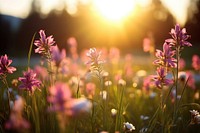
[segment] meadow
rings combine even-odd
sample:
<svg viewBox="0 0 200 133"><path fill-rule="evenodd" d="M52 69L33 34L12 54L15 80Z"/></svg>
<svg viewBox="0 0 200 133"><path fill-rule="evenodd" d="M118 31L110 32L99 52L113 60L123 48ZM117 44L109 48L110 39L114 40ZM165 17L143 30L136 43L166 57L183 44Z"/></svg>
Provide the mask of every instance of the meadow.
<svg viewBox="0 0 200 133"><path fill-rule="evenodd" d="M200 102L199 97L200 75L200 57L194 54L187 64L187 60L182 59L182 52L192 47L190 40L191 35L177 24L169 30L169 38L164 39L162 49L156 49L150 37L144 41L144 52L150 53L148 57L135 57L130 53L121 56L121 50L115 47L107 48L95 48L85 49L79 54L77 50L78 45L75 38L68 38L69 53L64 49L60 49L57 44L52 35L49 36L43 29L33 35L27 57L27 63L26 67L17 67L12 65L14 60L7 55L1 55L0 60L0 132L5 133L9 132L12 133L126 133L130 132L143 133L149 132L154 133L185 133L200 132ZM32 60L32 51L40 56L38 64L30 65ZM39 33L40 38L35 37Z"/></svg>

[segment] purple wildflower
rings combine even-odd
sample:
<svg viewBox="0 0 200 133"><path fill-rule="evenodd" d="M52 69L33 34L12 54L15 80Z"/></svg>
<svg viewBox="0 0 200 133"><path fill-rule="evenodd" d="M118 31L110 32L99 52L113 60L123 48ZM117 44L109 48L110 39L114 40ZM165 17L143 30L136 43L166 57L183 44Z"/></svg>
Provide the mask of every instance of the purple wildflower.
<svg viewBox="0 0 200 133"><path fill-rule="evenodd" d="M174 58L173 57L175 54L175 50L172 50L169 45L170 44L164 43L163 46L163 53L162 51L157 49L156 52L156 56L158 59L153 62L156 66L157 65L168 67L172 67L173 68L177 66L177 60Z"/></svg>
<svg viewBox="0 0 200 133"><path fill-rule="evenodd" d="M101 65L105 62L100 59L101 57L101 52L97 52L96 48L90 48L89 52L86 54L90 59L87 63L88 64L92 65L91 66L91 69L97 70L100 68L100 64Z"/></svg>
<svg viewBox="0 0 200 133"><path fill-rule="evenodd" d="M71 99L71 94L72 96L69 86L67 84L59 82L57 82L54 86L50 87L49 91L50 93L50 97L49 95L48 100L51 104L52 102L52 108L51 106L50 111L59 111L63 112L67 111L68 107L68 101L72 100Z"/></svg>
<svg viewBox="0 0 200 133"><path fill-rule="evenodd" d="M171 45L176 47L181 46L192 46L192 45L191 43L187 41L190 36L189 34L188 36L185 28L181 29L179 24L176 24L174 29L171 29L170 36L171 34L172 38L165 40L167 42L171 44Z"/></svg>
<svg viewBox="0 0 200 133"><path fill-rule="evenodd" d="M9 60L7 55L5 53L5 55L0 57L0 75L6 74L8 73L12 73L17 70L16 69L15 67L11 67L10 65L12 62L12 60Z"/></svg>
<svg viewBox="0 0 200 133"><path fill-rule="evenodd" d="M60 62L66 57L66 53L65 49L62 49L61 53L57 45L55 46L53 46L52 49L52 60L55 61L57 67L58 65L59 67Z"/></svg>
<svg viewBox="0 0 200 133"><path fill-rule="evenodd" d="M166 77L166 73L165 68L161 67L158 67L157 70L157 75L153 77L154 81L155 81L155 85L160 89L162 89L163 84L164 85L168 85L173 83L173 80L171 79L167 79Z"/></svg>
<svg viewBox="0 0 200 133"><path fill-rule="evenodd" d="M7 130L11 130L21 132L23 132L24 129L26 129L30 128L30 125L28 121L24 119L22 115L24 107L24 101L22 97L18 97L18 98L19 99L15 100L13 108L12 108L9 120L5 123L5 127Z"/></svg>
<svg viewBox="0 0 200 133"><path fill-rule="evenodd" d="M17 79L23 83L18 87L21 89L25 89L30 92L31 92L32 94L35 89L35 87L38 87L39 88L41 84L41 82L37 79L36 78L36 73L32 71L34 70L29 69L27 70L29 71L23 72L24 77L20 77Z"/></svg>
<svg viewBox="0 0 200 133"><path fill-rule="evenodd" d="M48 53L51 52L51 48L54 43L55 43L54 38L51 37L53 36L46 37L44 30L40 30L39 32L40 36L40 40L35 40L34 44L39 48L37 48L35 49L35 53L38 53L44 55L50 54Z"/></svg>

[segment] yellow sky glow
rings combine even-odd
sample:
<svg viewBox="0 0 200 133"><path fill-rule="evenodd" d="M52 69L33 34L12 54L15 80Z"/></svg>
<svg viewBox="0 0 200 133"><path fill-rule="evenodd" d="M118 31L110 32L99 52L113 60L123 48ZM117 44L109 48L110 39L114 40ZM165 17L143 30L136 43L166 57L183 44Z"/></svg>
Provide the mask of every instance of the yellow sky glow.
<svg viewBox="0 0 200 133"><path fill-rule="evenodd" d="M93 5L95 10L103 17L108 20L113 21L120 21L122 20L130 14L133 10L135 6L135 1L133 0L94 0Z"/></svg>
<svg viewBox="0 0 200 133"><path fill-rule="evenodd" d="M76 14L78 9L77 9L79 4L86 5L90 5L92 2L92 10L95 14L99 15L103 19L109 20L109 21L113 22L117 22L122 21L126 18L132 13L134 12L136 6L138 5L145 8L146 7L153 1L151 0L36 0L36 6L38 11L43 15L48 15L52 10L61 11L64 9L71 15L72 15ZM13 16L21 18L26 18L30 13L33 0L0 0L0 14L10 15ZM181 24L183 26L186 22L188 18L188 15L189 9L188 9L192 2L189 0L161 0L162 3L169 11L174 17L177 23Z"/></svg>

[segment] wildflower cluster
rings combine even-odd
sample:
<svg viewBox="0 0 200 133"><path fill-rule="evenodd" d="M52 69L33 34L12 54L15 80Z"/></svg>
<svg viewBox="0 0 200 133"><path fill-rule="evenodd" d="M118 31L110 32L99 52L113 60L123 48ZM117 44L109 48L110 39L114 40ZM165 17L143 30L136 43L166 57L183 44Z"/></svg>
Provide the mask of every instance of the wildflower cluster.
<svg viewBox="0 0 200 133"><path fill-rule="evenodd" d="M44 132L59 132L63 133L67 132L110 133L118 133L122 132L126 133L133 132L166 132L171 131L171 126L178 127L176 131L178 133L180 128L184 127L180 132L187 128L189 117L183 117L182 113L187 109L187 105L182 105L183 102L199 102L199 94L197 80L193 72L185 71L186 62L180 56L180 52L184 46L193 46L187 41L190 37L186 32L185 28L181 29L179 25L175 25L175 28L171 30L170 34L172 38L165 40L162 50L157 49L155 52L156 60L152 63L157 67L156 71L156 75L147 76L148 71L140 69L147 66L137 63L138 67L133 64L141 60L140 56L138 60L131 54L127 54L121 58L120 51L116 46L109 49L103 48L92 48L82 51L79 56L77 48L78 44L74 37L68 38L66 46L70 49L68 54L64 48L59 50L59 45L54 46L55 42L52 36L46 37L44 30L39 30L40 39L34 41L36 47L35 52L46 58L47 62L42 59L39 65L35 65L32 69L29 65L22 75L9 82L6 81L7 74L11 74L17 69L11 66L12 60L9 60L7 55L0 56L0 77L7 89L8 90L0 89L0 119L0 131L17 132L35 132L39 133ZM190 110L191 114L191 125L199 125L200 121L200 115L198 111L194 110ZM194 55L192 62L193 71L198 75L199 67L199 59L198 55ZM150 46L145 50L150 52L151 55L154 51L154 40L152 34L145 43ZM198 104L188 104L192 106L200 107ZM191 88L192 92L185 89L186 87ZM12 83L12 87L9 87L9 83ZM190 97L195 95L195 99ZM188 93L183 92L188 91Z"/></svg>
<svg viewBox="0 0 200 133"><path fill-rule="evenodd" d="M188 34L187 36L186 30L185 28L181 29L179 25L177 24L174 29L171 29L170 35L173 37L170 39L166 39L164 44L163 45L163 51L157 49L155 54L158 59L157 58L154 62L154 64L159 66L157 69L157 78L154 78L156 85L159 89L162 85L161 84L166 85L170 84L169 83L169 79L165 80L163 80L167 74L168 70L171 68L175 68L179 67L178 62L179 64L179 58L180 49L184 47L185 46L192 46L192 44L187 41L190 36ZM173 82L171 81L170 81L171 84ZM174 57L176 54L176 58ZM161 72L163 73L160 73Z"/></svg>

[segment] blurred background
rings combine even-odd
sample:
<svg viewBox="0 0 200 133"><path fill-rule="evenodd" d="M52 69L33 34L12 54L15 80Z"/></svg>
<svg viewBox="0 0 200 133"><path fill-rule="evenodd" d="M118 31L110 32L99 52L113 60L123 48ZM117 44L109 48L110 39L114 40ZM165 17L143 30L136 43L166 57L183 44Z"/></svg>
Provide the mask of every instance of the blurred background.
<svg viewBox="0 0 200 133"><path fill-rule="evenodd" d="M187 55L198 54L200 53L200 1L198 0L0 0L0 55L7 54L10 56L24 56L28 54L29 47L34 33L37 33L35 37L37 39L39 38L38 31L41 29L45 30L47 36L52 35L55 39L57 45L61 48L67 48L67 39L70 37L75 37L78 43L78 47L79 51L86 48L95 47L118 47L122 52L141 53L143 50L143 39L150 36L154 41L156 48L160 48L163 44L165 39L170 38L169 32L174 26L177 23L186 28L191 37L190 42L194 45L188 52L183 54Z"/></svg>

